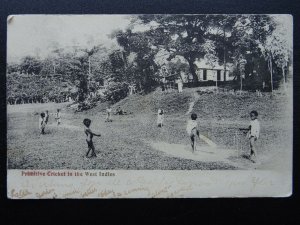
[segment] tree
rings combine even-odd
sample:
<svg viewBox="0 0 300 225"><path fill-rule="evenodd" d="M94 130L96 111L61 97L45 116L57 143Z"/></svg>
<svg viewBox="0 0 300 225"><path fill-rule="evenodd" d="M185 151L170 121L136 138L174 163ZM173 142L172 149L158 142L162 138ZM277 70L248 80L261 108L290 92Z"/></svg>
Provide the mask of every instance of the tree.
<svg viewBox="0 0 300 225"><path fill-rule="evenodd" d="M25 72L27 74L39 74L41 70L41 62L35 58L31 56L27 56L23 58L20 65L21 70Z"/></svg>
<svg viewBox="0 0 300 225"><path fill-rule="evenodd" d="M288 66L290 62L291 64L292 58L292 33L291 28L288 24L284 23L285 20L290 21L291 18L287 18L284 15L282 16L273 17L277 26L271 36L268 37L264 46L262 46L262 50L269 62L270 70L271 74L273 74L272 64L275 63L275 65L281 69L283 85L286 90L286 71L288 71Z"/></svg>
<svg viewBox="0 0 300 225"><path fill-rule="evenodd" d="M111 59L115 69L114 73L118 75L118 79L121 79L123 81L137 84L140 89L146 92L150 92L157 82L156 72L158 68L154 60L156 54L158 50L153 44L152 40L148 32L133 32L129 28L126 32L120 31L115 32L114 36L119 44L123 49L123 50L116 51Z"/></svg>
<svg viewBox="0 0 300 225"><path fill-rule="evenodd" d="M11 63L7 64L7 72L8 74L20 72L20 68L19 64L15 63Z"/></svg>
<svg viewBox="0 0 300 225"><path fill-rule="evenodd" d="M210 33L210 39L215 41L217 57L221 63L223 62L225 72L226 68L226 63L228 62L235 63L236 79L240 81L240 88L244 87L242 83L244 78L246 86L252 89L256 89L258 85L254 85L254 80L262 82L261 84L266 80L265 76L266 70L264 70L265 59L262 57L264 56L261 48L266 42L267 38L272 35L275 25L273 20L274 19L267 15L217 15L212 18Z"/></svg>
<svg viewBox="0 0 300 225"><path fill-rule="evenodd" d="M149 33L154 41L155 45L168 51L170 54L169 61L177 55L183 56L189 66L190 73L192 74L194 82L198 82L198 78L196 71L195 61L204 57L213 58L212 56L215 55L215 48L214 41L209 39L209 33L208 31L211 25L213 15L145 15L138 17L143 24L148 24L155 22L157 26L152 26Z"/></svg>

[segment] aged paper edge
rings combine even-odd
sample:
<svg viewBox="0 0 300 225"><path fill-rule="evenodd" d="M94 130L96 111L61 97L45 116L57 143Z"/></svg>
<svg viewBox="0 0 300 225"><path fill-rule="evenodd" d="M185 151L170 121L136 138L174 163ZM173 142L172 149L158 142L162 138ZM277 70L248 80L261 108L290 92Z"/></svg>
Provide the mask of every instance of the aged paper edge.
<svg viewBox="0 0 300 225"><path fill-rule="evenodd" d="M8 170L7 187L7 197L13 199L60 199L105 198L195 198L238 197L287 197L292 195L292 174L288 171L240 171L181 171L157 170L153 171L145 170L43 170L12 170Z"/></svg>

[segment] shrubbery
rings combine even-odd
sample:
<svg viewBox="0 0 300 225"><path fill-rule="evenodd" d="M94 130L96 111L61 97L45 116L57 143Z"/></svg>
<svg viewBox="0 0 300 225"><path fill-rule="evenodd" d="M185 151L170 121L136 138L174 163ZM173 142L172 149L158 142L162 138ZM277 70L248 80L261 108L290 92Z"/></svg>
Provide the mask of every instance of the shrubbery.
<svg viewBox="0 0 300 225"><path fill-rule="evenodd" d="M128 94L128 84L121 82L112 82L110 83L109 84L107 90L105 93L105 100L110 102L115 103L125 98Z"/></svg>

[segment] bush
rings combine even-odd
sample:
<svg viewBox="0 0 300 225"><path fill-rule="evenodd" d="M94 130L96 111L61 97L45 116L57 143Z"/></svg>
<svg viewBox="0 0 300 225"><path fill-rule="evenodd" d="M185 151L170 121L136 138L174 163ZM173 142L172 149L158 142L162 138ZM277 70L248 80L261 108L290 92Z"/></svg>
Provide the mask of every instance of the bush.
<svg viewBox="0 0 300 225"><path fill-rule="evenodd" d="M110 102L115 103L126 97L127 97L128 93L128 86L126 83L120 82L112 82L110 83L109 84L107 90L105 94L105 100Z"/></svg>
<svg viewBox="0 0 300 225"><path fill-rule="evenodd" d="M92 108L96 106L96 102L88 101L86 99L86 101L78 103L78 105L75 111L76 112L81 112Z"/></svg>

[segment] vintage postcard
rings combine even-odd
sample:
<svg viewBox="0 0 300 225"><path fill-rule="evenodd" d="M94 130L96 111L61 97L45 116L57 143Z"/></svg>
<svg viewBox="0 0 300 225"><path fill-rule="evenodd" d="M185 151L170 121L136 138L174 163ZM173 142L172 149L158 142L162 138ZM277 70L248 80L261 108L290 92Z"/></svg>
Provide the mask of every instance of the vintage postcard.
<svg viewBox="0 0 300 225"><path fill-rule="evenodd" d="M286 197L292 195L293 109L293 20L292 15L218 14L181 15L177 14L149 14L145 15L11 15L7 19L7 196L12 199L75 198L191 198L222 197Z"/></svg>

